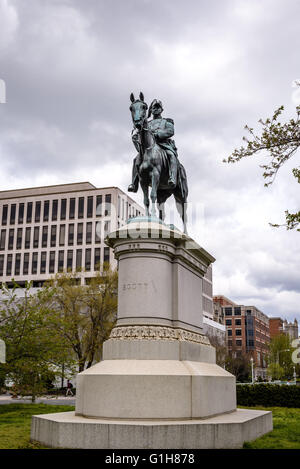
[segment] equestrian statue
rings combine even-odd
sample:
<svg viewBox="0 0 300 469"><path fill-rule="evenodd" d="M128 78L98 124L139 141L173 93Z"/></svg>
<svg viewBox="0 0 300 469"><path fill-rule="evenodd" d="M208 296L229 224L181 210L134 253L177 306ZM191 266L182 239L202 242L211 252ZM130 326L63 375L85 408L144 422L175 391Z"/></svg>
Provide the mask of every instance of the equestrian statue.
<svg viewBox="0 0 300 469"><path fill-rule="evenodd" d="M157 203L159 214L159 218L163 221L165 217L164 202L173 194L175 199L177 208L183 222L184 231L186 234L186 225L187 221L186 210L188 191L186 172L183 166L179 161L175 142L171 138L174 134L174 122L171 118L162 118L163 107L161 101L154 99L149 108L145 102L142 91L136 100L132 92L130 96L131 103L130 107L134 128L132 132L132 141L138 153L133 162L132 181L127 190L131 192L137 192L140 183L144 196L144 203L147 216L150 216L149 187L152 187L150 197L152 202L151 213L151 217L156 217L156 213L155 204ZM153 120L147 120L153 115Z"/></svg>

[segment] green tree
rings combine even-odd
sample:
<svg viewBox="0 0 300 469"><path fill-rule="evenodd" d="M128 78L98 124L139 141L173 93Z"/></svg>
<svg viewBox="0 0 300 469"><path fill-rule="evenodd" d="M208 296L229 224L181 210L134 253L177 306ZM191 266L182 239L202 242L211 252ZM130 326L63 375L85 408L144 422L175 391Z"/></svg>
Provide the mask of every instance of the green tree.
<svg viewBox="0 0 300 469"><path fill-rule="evenodd" d="M237 381L242 382L249 382L251 374L251 364L250 360L251 356L249 353L233 349L227 354L225 361L225 366L226 370L233 374L236 378Z"/></svg>
<svg viewBox="0 0 300 469"><path fill-rule="evenodd" d="M105 263L103 267L103 272L90 279L88 285L80 286L80 272L57 274L43 289L43 308L52 311L53 324L62 341L67 342L76 360L79 372L91 366L95 360L101 359L102 348L103 342L107 339L116 320L117 308L117 272L111 270L109 264Z"/></svg>
<svg viewBox="0 0 300 469"><path fill-rule="evenodd" d="M2 365L6 375L14 384L14 389L17 394L26 395L31 395L33 403L37 396L46 390L49 377L53 380L58 372L62 362L67 362L70 368L72 363L67 342L59 339L56 329L51 325L52 313L41 307L40 294L30 294L30 284L24 289L24 297L20 298L16 294L17 284L12 290L3 285L2 290L5 299L1 302L0 311L0 334L6 344L6 364Z"/></svg>
<svg viewBox="0 0 300 469"><path fill-rule="evenodd" d="M271 374L272 370L273 370L276 376L280 374L280 378L276 378L273 375L273 378L278 379L284 377L288 378L293 376L293 366L292 355L293 349L291 345L291 340L288 334L279 334L271 339L269 346L268 364L268 368Z"/></svg>
<svg viewBox="0 0 300 469"><path fill-rule="evenodd" d="M246 157L252 156L260 152L265 152L270 161L266 164L260 166L263 168L263 177L266 181L265 185L266 187L273 183L278 171L297 151L300 145L300 104L296 108L296 117L282 124L278 121L284 109L284 105L275 110L272 117L264 120L260 118L261 132L257 135L252 128L247 125L244 127L248 132L248 137L242 137L246 144L235 150L224 162L231 163L235 163ZM287 209L285 212L286 223L282 225L274 224L269 224L274 227L285 226L288 230L296 228L300 232L300 211L291 214ZM300 167L292 169L292 174L300 184ZM296 82L297 86L300 86L300 82Z"/></svg>
<svg viewBox="0 0 300 469"><path fill-rule="evenodd" d="M285 371L283 367L278 363L271 363L268 365L267 372L268 376L274 380L280 380L284 377L285 373Z"/></svg>

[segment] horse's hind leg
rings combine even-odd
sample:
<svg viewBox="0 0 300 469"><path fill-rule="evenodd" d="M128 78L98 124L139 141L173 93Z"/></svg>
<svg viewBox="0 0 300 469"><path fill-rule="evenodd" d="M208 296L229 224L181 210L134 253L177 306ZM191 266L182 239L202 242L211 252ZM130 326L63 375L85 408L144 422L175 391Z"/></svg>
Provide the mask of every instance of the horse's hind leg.
<svg viewBox="0 0 300 469"><path fill-rule="evenodd" d="M186 203L175 199L176 201L176 205L178 212L181 217L183 224L183 229L185 234L187 234L187 205Z"/></svg>
<svg viewBox="0 0 300 469"><path fill-rule="evenodd" d="M157 205L159 212L159 217L163 222L165 218L165 203L163 202L159 203L158 201Z"/></svg>
<svg viewBox="0 0 300 469"><path fill-rule="evenodd" d="M146 215L148 216L150 215L149 208L150 203L149 198L149 188L147 184L141 182L141 186L143 191L144 197L144 204L146 211Z"/></svg>

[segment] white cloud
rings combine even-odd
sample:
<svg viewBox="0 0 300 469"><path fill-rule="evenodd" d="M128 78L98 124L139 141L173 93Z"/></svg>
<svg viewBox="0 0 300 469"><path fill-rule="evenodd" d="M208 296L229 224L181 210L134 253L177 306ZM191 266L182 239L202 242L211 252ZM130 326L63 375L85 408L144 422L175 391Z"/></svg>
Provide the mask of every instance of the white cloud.
<svg viewBox="0 0 300 469"><path fill-rule="evenodd" d="M18 27L19 23L18 16L16 9L13 3L8 0L0 0L0 54L6 52L6 48L11 44L15 37Z"/></svg>

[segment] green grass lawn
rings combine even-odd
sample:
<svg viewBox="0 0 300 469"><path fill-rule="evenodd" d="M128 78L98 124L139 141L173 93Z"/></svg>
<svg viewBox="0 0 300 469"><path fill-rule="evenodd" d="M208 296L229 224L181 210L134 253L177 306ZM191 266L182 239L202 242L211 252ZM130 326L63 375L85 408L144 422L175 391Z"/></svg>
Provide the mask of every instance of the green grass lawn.
<svg viewBox="0 0 300 469"><path fill-rule="evenodd" d="M249 409L268 410L272 411L273 419L273 431L251 442L247 442L244 444L244 448L251 449L300 449L300 408L270 407L248 407Z"/></svg>
<svg viewBox="0 0 300 469"><path fill-rule="evenodd" d="M36 404L9 404L7 405L0 405L0 449L37 449L44 448L42 445L30 443L30 437L31 419L32 415L62 412L75 410L73 406Z"/></svg>
<svg viewBox="0 0 300 469"><path fill-rule="evenodd" d="M30 442L30 435L31 419L32 415L70 411L74 410L73 406L52 405L38 404L11 404L7 405L0 405L0 449L40 449L45 447L38 444L34 444ZM270 408L255 407L255 409L270 410L273 412L273 422L274 430L270 433L252 442L245 443L244 447L254 449L300 449L300 408L282 408L278 407Z"/></svg>

